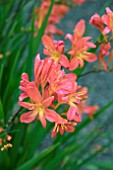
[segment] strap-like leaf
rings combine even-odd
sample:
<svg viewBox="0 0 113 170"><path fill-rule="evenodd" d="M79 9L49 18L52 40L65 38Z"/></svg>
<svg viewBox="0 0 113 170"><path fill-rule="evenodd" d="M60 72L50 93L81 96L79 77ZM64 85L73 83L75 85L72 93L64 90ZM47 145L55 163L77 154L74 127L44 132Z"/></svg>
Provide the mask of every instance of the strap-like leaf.
<svg viewBox="0 0 113 170"><path fill-rule="evenodd" d="M0 100L0 121L3 120L4 120L4 114L3 107L1 99Z"/></svg>
<svg viewBox="0 0 113 170"><path fill-rule="evenodd" d="M21 166L15 169L18 170L32 170L35 165L41 160L43 160L46 156L47 158L47 155L53 151L59 144L55 144L57 145L52 146L45 150L41 153L31 159Z"/></svg>

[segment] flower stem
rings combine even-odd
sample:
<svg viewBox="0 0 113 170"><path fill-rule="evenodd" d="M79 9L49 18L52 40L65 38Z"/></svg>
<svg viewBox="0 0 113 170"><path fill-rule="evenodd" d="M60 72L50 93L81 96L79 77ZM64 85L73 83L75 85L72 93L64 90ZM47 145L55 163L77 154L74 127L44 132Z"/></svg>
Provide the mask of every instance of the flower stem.
<svg viewBox="0 0 113 170"><path fill-rule="evenodd" d="M63 102L61 102L57 104L54 109L56 110L61 104L66 104Z"/></svg>

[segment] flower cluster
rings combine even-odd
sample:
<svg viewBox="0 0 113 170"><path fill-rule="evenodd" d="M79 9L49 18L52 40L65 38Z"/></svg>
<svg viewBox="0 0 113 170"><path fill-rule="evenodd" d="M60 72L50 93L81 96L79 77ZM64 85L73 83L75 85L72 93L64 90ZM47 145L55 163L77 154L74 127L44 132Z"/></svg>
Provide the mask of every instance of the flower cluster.
<svg viewBox="0 0 113 170"><path fill-rule="evenodd" d="M107 34L111 32L113 35L113 13L108 6L106 9L106 14L105 14L101 17L96 13L92 16L90 20L90 24L91 24L98 28L102 33L103 34Z"/></svg>
<svg viewBox="0 0 113 170"><path fill-rule="evenodd" d="M50 35L48 36L53 37L53 34L62 35L63 35L63 31L62 30L57 28L56 25L57 24L59 24L62 18L69 10L68 1L64 0L65 1L56 0L54 5L52 9L51 15L49 16L48 23L45 30L45 34ZM42 0L40 7L37 7L35 11L36 16L35 25L36 30L35 35L37 35L37 29L38 31L41 27L45 17L48 11L51 1L49 0ZM87 0L72 0L72 4L76 3L77 4L80 6Z"/></svg>
<svg viewBox="0 0 113 170"><path fill-rule="evenodd" d="M5 128L4 130L1 126L0 129L0 135L3 137L0 137L0 141L1 151L7 150L8 148L12 147L12 144L11 143L7 143L13 138L9 135L4 133L5 132Z"/></svg>
<svg viewBox="0 0 113 170"><path fill-rule="evenodd" d="M111 48L111 46L109 38L108 39L107 34L111 32L112 36L112 37L111 41L113 38L113 13L108 6L106 9L106 14L105 14L101 17L96 13L92 16L89 23L95 26L102 34L104 38L105 42L100 45L100 48L98 56L99 65L99 69L101 65L100 66L101 62L103 66L105 70L105 71L109 71L108 68L112 59L113 59L113 51L109 52L109 51ZM104 56L108 56L108 55L110 56L108 60L108 63L105 62L104 57Z"/></svg>
<svg viewBox="0 0 113 170"><path fill-rule="evenodd" d="M44 54L48 56L49 57L53 58L56 63L59 63L67 69L72 70L74 70L80 66L82 68L84 65L84 61L91 62L92 62L96 61L97 57L94 53L88 52L89 48L95 48L96 46L93 42L89 42L89 40L93 37L87 36L88 37L83 37L83 36L85 29L85 22L84 20L80 20L76 25L74 29L74 35L68 34L64 37L67 38L71 41L72 45L69 51L68 50L69 57L69 61L66 56L65 54L64 56L64 43L62 40L56 41L52 41L54 40L50 37L46 35L43 36L42 39L43 44L45 48L44 49Z"/></svg>
<svg viewBox="0 0 113 170"><path fill-rule="evenodd" d="M69 9L66 5L60 4L61 5L55 4L54 4L51 14L49 18L47 26L45 32L47 35L52 36L54 34L63 35L63 31L57 28L56 25L57 24L59 23L63 16L67 13ZM39 30L42 25L42 24L47 13L51 2L50 0L43 0L39 9L37 6L36 11L36 18L37 16L35 23L35 27Z"/></svg>
<svg viewBox="0 0 113 170"><path fill-rule="evenodd" d="M65 131L74 131L74 130L73 126L76 125L76 116L80 117L78 109L78 104L79 104L84 100L87 98L87 89L86 87L82 87L77 85L76 79L76 75L71 73L67 74L61 69L61 65L59 63L55 63L53 59L48 57L43 60L41 60L39 54L38 54L35 59L34 70L34 74L35 80L31 82L29 81L27 73L23 73L22 75L22 79L20 83L20 89L23 91L19 98L19 105L29 110L29 112L22 114L20 118L20 121L25 123L29 123L35 120L35 119L39 119L45 129L46 125L46 119L51 122L55 122L55 126L52 133L52 138L59 131L61 135ZM58 114L56 110L62 105L66 105L67 109L68 109L66 113L62 113ZM30 102L21 101L26 98L30 98Z"/></svg>
<svg viewBox="0 0 113 170"><path fill-rule="evenodd" d="M68 34L65 37L70 39L72 43L72 46L68 53L70 57L69 61L64 51L64 41L61 40L57 41L53 39L47 35L43 35L42 40L44 47L43 53L47 56L42 60L40 58L40 53L36 56L34 64L34 81L30 81L27 73L22 73L22 79L20 82L20 87L19 87L22 92L20 95L18 104L23 107L29 110L29 111L21 115L20 121L24 123L29 123L33 121L38 119L41 123L44 128L46 127L46 120L55 124L51 136L54 137L58 132L62 135L65 131L70 132L74 132L74 127L77 123L81 122L82 117L82 113L85 112L90 115L90 113L93 114L98 108L87 108L87 111L85 111L85 105L83 108L83 103L88 97L87 93L88 91L86 87L82 87L77 84L77 76L73 73L68 72L67 74L63 68L63 67L68 70L73 70L76 68L84 66L84 60L89 61L87 62L92 62L96 60L96 55L90 52L87 52L88 48L95 48L95 44L89 41L92 37L82 37L85 30L85 21L81 19L77 24L74 30L74 35ZM64 113L64 109L61 108L66 108Z"/></svg>

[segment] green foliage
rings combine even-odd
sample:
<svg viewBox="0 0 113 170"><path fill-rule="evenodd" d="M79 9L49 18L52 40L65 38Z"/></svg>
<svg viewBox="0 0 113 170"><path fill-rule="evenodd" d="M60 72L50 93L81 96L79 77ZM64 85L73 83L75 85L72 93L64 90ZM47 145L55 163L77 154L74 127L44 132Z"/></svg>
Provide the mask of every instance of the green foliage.
<svg viewBox="0 0 113 170"><path fill-rule="evenodd" d="M83 167L87 167L91 170L91 168L94 170L101 170L97 168L109 169L113 169L113 165L112 161L94 161L99 154L103 153L105 149L108 149L113 142L112 135L107 133L105 129L106 129L107 122L113 121L109 119L100 123L97 127L96 124L92 130L88 132L89 127L90 129L91 120L87 118L79 125L76 128L75 132L68 134L64 134L64 136L58 136L53 140L51 140L51 146L40 152L39 149L43 140L46 141L46 136L50 136L51 125L49 123L46 129L43 129L39 122L35 122L29 125L25 125L19 122L19 115L25 111L22 109L18 112L19 107L17 103L18 102L19 90L18 88L22 73L27 72L32 80L33 67L32 67L34 58L39 48L43 34L47 25L48 19L52 10L54 4L54 0L52 0L47 14L41 27L38 32L37 36L35 38L34 35L35 30L34 25L35 17L34 13L36 6L36 1L18 0L19 1L11 0L1 0L0 3L0 54L3 54L3 58L0 61L0 126L6 121L6 128L12 136L12 141L13 147L7 151L3 152L0 152L0 169L9 170L9 169L22 170L32 170L37 167L41 168L44 170L48 170L52 169L57 170L58 168L64 170L72 170L76 168L78 170ZM94 116L94 122L99 116L103 116L103 114L107 113L107 109L113 106L113 100L100 109ZM101 144L101 148L99 150L95 150L96 145L98 145L98 141L95 140L99 139L103 138L105 139L110 136L112 138L105 144ZM85 62L85 66L81 69L79 68L73 72L79 77L82 73L87 65L87 62ZM102 9L102 10L108 5L108 1ZM13 120L13 119L17 113L17 119ZM13 124L12 126L10 120L12 120ZM92 52L96 52L95 48ZM87 133L83 131L87 129ZM0 134L1 138L4 134ZM97 144L94 144L94 141L96 141ZM28 15L24 17L25 13ZM108 128L110 124L109 122Z"/></svg>

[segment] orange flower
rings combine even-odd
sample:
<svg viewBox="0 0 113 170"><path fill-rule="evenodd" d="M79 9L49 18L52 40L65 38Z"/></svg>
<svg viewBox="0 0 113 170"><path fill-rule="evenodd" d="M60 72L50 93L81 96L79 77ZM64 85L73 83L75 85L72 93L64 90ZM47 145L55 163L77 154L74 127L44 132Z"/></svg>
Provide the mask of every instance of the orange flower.
<svg viewBox="0 0 113 170"><path fill-rule="evenodd" d="M45 48L44 49L44 54L52 58L55 62L55 63L59 63L58 62L63 66L67 68L68 66L69 68L69 62L67 58L63 53L64 53L64 42L62 41L53 41L52 38L48 37L50 36L44 35L42 38L42 42Z"/></svg>
<svg viewBox="0 0 113 170"><path fill-rule="evenodd" d="M91 24L98 28L102 33L104 29L104 23L101 17L96 13L91 17L91 18L89 22Z"/></svg>
<svg viewBox="0 0 113 170"><path fill-rule="evenodd" d="M108 73L108 68L107 64L104 59L104 56L108 56L109 55L109 51L111 47L110 43L104 44L103 42L100 46L100 48L98 56L99 67L100 69L100 64L102 64L106 72L107 71Z"/></svg>
<svg viewBox="0 0 113 170"><path fill-rule="evenodd" d="M105 25L107 25L103 31L103 34L107 34L111 31L113 35L113 13L108 6L106 9L107 16L106 14L102 16L102 19Z"/></svg>
<svg viewBox="0 0 113 170"><path fill-rule="evenodd" d="M29 96L31 101L32 101L32 103L24 102L18 102L19 105L29 110L30 110L30 111L21 115L20 120L20 121L25 123L29 123L33 121L38 117L38 118L41 122L44 128L46 127L46 119L50 121L51 122L56 122L57 120L57 113L54 111L50 109L47 108L51 105L51 104L54 99L54 96L49 97L45 99L42 98L40 93L37 88L34 82L30 82L28 88L27 86L27 90L28 96Z"/></svg>
<svg viewBox="0 0 113 170"><path fill-rule="evenodd" d="M60 133L60 135L63 135L65 131L68 132L73 132L75 130L74 126L78 124L74 122L68 122L66 119L60 118L58 122L57 120L57 124L56 122L55 125L52 131L51 137L54 138L52 137L56 136L57 133Z"/></svg>
<svg viewBox="0 0 113 170"><path fill-rule="evenodd" d="M85 66L84 65L84 60L88 61L89 62L94 62L97 58L97 57L94 53L88 52L86 51L90 48L94 48L96 47L94 43L90 42L87 42L92 38L90 37L82 37L84 33L85 29L85 22L84 20L80 20L77 24L74 30L74 35L72 36L71 34L67 34L66 37L67 38L71 41L72 45L71 50L67 53L70 54L70 63L69 70L73 70L80 66L81 67Z"/></svg>
<svg viewBox="0 0 113 170"><path fill-rule="evenodd" d="M22 79L20 82L20 84L19 89L23 91L23 93L21 93L20 97L19 95L19 101L21 101L26 98L28 97L27 91L26 88L27 90L26 86L27 87L29 83L29 79L27 73L23 73L21 77Z"/></svg>
<svg viewBox="0 0 113 170"><path fill-rule="evenodd" d="M76 114L76 113L80 113L78 111L78 103L79 105L81 101L86 99L87 97L87 88L84 87L82 88L78 86L76 86L76 88L75 92L71 93L72 94L67 95L64 97L62 97L61 101L63 101L68 104L70 105L69 109L67 113L67 119L69 120L73 120L77 118L76 116L75 118Z"/></svg>
<svg viewBox="0 0 113 170"><path fill-rule="evenodd" d="M49 17L47 25L45 30L45 34L49 35L51 38L53 35L54 34L63 35L63 31L59 29L55 26L56 24L60 23L61 18L67 13L69 9L66 5L61 5L63 4L58 5L54 4L51 14ZM35 27L39 29L41 28L39 27L41 27L45 17L48 11L50 4L50 2L52 1L48 0L49 1L46 0L42 1L40 8L36 8L36 13L35 11L37 18L35 22Z"/></svg>

